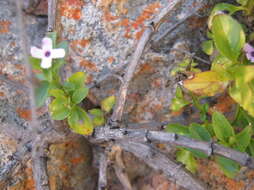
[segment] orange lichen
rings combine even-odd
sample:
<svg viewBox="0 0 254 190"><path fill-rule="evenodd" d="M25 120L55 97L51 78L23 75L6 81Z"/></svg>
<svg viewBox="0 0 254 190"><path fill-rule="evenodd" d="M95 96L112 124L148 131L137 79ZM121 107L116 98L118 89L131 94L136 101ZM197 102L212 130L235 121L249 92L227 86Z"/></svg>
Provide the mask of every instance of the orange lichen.
<svg viewBox="0 0 254 190"><path fill-rule="evenodd" d="M138 71L137 75L144 74L153 73L154 71L154 67L150 66L152 65L148 63L145 63L141 65L140 68L139 73Z"/></svg>
<svg viewBox="0 0 254 190"><path fill-rule="evenodd" d="M115 58L111 56L111 57L108 58L108 61L111 65L115 60Z"/></svg>
<svg viewBox="0 0 254 190"><path fill-rule="evenodd" d="M29 109L17 108L16 111L19 116L24 119L28 121L32 120L31 119L31 110Z"/></svg>
<svg viewBox="0 0 254 190"><path fill-rule="evenodd" d="M112 15L110 11L109 10L105 10L104 14L104 18L106 22L110 22L115 20L119 18L120 17Z"/></svg>
<svg viewBox="0 0 254 190"><path fill-rule="evenodd" d="M133 22L132 26L136 29L138 29L138 27L143 26L145 21L149 19L151 19L151 17L152 17L154 13L156 13L161 6L162 5L158 2L154 2L154 3L149 4L143 11L141 15L134 21L136 22Z"/></svg>
<svg viewBox="0 0 254 190"><path fill-rule="evenodd" d="M5 96L4 92L0 92L0 96L2 97Z"/></svg>
<svg viewBox="0 0 254 190"><path fill-rule="evenodd" d="M8 33L9 32L9 28L11 23L10 21L0 21L0 34Z"/></svg>
<svg viewBox="0 0 254 190"><path fill-rule="evenodd" d="M71 47L75 47L79 46L83 48L89 45L90 44L90 40L86 39L81 39L79 40L73 40L70 44Z"/></svg>
<svg viewBox="0 0 254 190"><path fill-rule="evenodd" d="M82 9L81 9L84 4L84 2L80 0L65 0L67 1L63 1L60 6L60 14L61 16L65 16L65 17L73 19L78 20L81 18L82 14Z"/></svg>
<svg viewBox="0 0 254 190"><path fill-rule="evenodd" d="M85 68L87 70L93 72L98 72L98 68L97 68L96 64L95 64L90 61L86 60L82 60L80 63L80 66Z"/></svg>

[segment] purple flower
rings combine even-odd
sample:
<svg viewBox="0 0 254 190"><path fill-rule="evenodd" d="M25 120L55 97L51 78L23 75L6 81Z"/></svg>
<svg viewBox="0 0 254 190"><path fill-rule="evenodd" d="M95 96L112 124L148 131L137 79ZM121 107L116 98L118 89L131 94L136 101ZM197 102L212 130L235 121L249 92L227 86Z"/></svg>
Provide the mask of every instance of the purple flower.
<svg viewBox="0 0 254 190"><path fill-rule="evenodd" d="M244 50L246 54L247 59L251 61L252 62L254 62L254 49L250 44L246 43L244 47Z"/></svg>
<svg viewBox="0 0 254 190"><path fill-rule="evenodd" d="M40 49L36 47L31 47L30 54L31 52L32 57L38 58L41 59L41 63L40 66L45 69L47 69L51 67L52 65L52 59L61 58L63 58L65 55L65 50L63 49L53 49L52 41L53 40L45 36L42 41L42 49Z"/></svg>

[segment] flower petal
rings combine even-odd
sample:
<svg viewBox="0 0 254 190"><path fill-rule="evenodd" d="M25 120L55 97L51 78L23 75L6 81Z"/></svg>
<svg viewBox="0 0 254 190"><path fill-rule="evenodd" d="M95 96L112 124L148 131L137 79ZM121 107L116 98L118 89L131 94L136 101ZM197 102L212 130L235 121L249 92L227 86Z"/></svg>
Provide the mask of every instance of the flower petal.
<svg viewBox="0 0 254 190"><path fill-rule="evenodd" d="M52 65L52 58L43 58L41 62L41 67L45 69L47 69L51 67Z"/></svg>
<svg viewBox="0 0 254 190"><path fill-rule="evenodd" d="M254 49L250 44L246 43L244 46L244 51L248 53L249 52L253 52L254 50Z"/></svg>
<svg viewBox="0 0 254 190"><path fill-rule="evenodd" d="M48 51L52 50L53 46L52 43L52 39L47 37L45 37L44 39L43 37L42 44L42 49L45 50L50 50Z"/></svg>
<svg viewBox="0 0 254 190"><path fill-rule="evenodd" d="M52 52L52 58L63 58L65 55L65 50L63 49L53 49Z"/></svg>
<svg viewBox="0 0 254 190"><path fill-rule="evenodd" d="M43 51L42 50L38 48L33 46L32 48L31 46L30 54L31 52L31 56L37 58L42 59L43 57Z"/></svg>

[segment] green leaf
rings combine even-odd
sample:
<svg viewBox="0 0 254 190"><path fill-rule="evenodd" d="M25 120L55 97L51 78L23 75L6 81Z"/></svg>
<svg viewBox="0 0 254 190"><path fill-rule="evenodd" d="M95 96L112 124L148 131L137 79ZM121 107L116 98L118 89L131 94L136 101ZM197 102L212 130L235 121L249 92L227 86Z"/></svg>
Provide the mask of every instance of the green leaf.
<svg viewBox="0 0 254 190"><path fill-rule="evenodd" d="M105 123L105 118L103 117L94 117L92 121L95 127L104 125Z"/></svg>
<svg viewBox="0 0 254 190"><path fill-rule="evenodd" d="M212 55L213 51L214 51L213 42L212 40L206 40L208 41L204 41L202 44L202 50L208 55Z"/></svg>
<svg viewBox="0 0 254 190"><path fill-rule="evenodd" d="M192 123L190 127L189 126L189 130L191 137L191 138L203 141L209 141L211 140L211 136L209 132L206 128L201 125L196 123Z"/></svg>
<svg viewBox="0 0 254 190"><path fill-rule="evenodd" d="M59 97L55 99L54 99L49 106L49 108L51 115L52 119L57 120L62 120L68 117L70 113L70 109L68 103L68 99L65 97Z"/></svg>
<svg viewBox="0 0 254 190"><path fill-rule="evenodd" d="M240 167L238 163L234 161L224 157L218 156L216 156L216 161L219 165L219 166L224 173L227 177L234 178L238 171L239 171Z"/></svg>
<svg viewBox="0 0 254 190"><path fill-rule="evenodd" d="M252 157L254 157L254 140L251 139L250 143L248 147L248 149Z"/></svg>
<svg viewBox="0 0 254 190"><path fill-rule="evenodd" d="M214 37L213 39L217 48L222 55L235 62L236 62L238 58L245 43L245 34L240 24L230 16L223 14L219 14L221 15L217 15L213 18L212 25L212 32Z"/></svg>
<svg viewBox="0 0 254 190"><path fill-rule="evenodd" d="M83 72L77 72L72 75L72 76L68 78L68 82L69 82L74 84L76 89L82 88L84 85L86 78L86 74Z"/></svg>
<svg viewBox="0 0 254 190"><path fill-rule="evenodd" d="M175 124L168 124L165 130L170 133L175 133L181 135L188 136L190 135L189 131L189 127L187 126L185 126L177 123Z"/></svg>
<svg viewBox="0 0 254 190"><path fill-rule="evenodd" d="M251 140L252 132L252 128L251 126L247 126L246 128L236 135L236 142L237 146L236 146L239 151L244 152L249 145Z"/></svg>
<svg viewBox="0 0 254 190"><path fill-rule="evenodd" d="M56 98L61 97L59 98L64 97L65 97L65 94L63 90L59 89L53 89L49 90L49 95L55 97Z"/></svg>
<svg viewBox="0 0 254 190"><path fill-rule="evenodd" d="M43 105L45 102L48 96L49 84L47 81L42 81L39 86L40 87L36 88L35 93L36 105L39 107L43 106Z"/></svg>
<svg viewBox="0 0 254 190"><path fill-rule="evenodd" d="M63 87L65 91L70 92L74 91L75 89L75 85L72 83L68 82L64 82Z"/></svg>
<svg viewBox="0 0 254 190"><path fill-rule="evenodd" d="M75 90L72 96L72 101L76 104L80 103L88 94L88 88L86 87L82 87L84 88L80 88L76 90Z"/></svg>
<svg viewBox="0 0 254 190"><path fill-rule="evenodd" d="M99 117L104 116L104 115L102 111L103 110L97 109L92 109L88 111L90 112L89 113L95 116Z"/></svg>
<svg viewBox="0 0 254 190"><path fill-rule="evenodd" d="M217 138L222 141L227 142L228 142L228 138L235 135L234 132L233 128L225 117L225 116L218 112L214 112L212 116L212 122L214 131Z"/></svg>
<svg viewBox="0 0 254 190"><path fill-rule="evenodd" d="M178 161L184 164L187 169L193 173L195 173L197 169L197 163L191 152L190 152L186 150L182 149L177 152L176 157L177 161Z"/></svg>
<svg viewBox="0 0 254 190"><path fill-rule="evenodd" d="M115 96L110 96L108 97L103 100L102 99L101 106L102 110L106 111L104 112L109 112L113 107L115 103L116 99Z"/></svg>
<svg viewBox="0 0 254 190"><path fill-rule="evenodd" d="M180 87L177 87L176 92L176 97L172 99L172 102L170 108L173 111L178 111L185 106L189 104L190 104L190 102L184 99L184 97L182 91Z"/></svg>
<svg viewBox="0 0 254 190"><path fill-rule="evenodd" d="M37 70L42 71L42 69L40 65L41 63L41 59L38 59L31 56L29 56L29 62L32 66L33 69Z"/></svg>
<svg viewBox="0 0 254 190"><path fill-rule="evenodd" d="M83 135L90 135L93 131L93 126L92 122L90 118L85 111L81 108L77 106L73 109L72 109L71 113L68 118L68 123L73 132Z"/></svg>
<svg viewBox="0 0 254 190"><path fill-rule="evenodd" d="M243 9L242 7L236 6L231 4L225 3L218 3L220 4L216 4L216 5L213 9L208 19L208 25L209 29L211 29L213 18L220 13L224 11L228 11L230 15L234 14L234 13Z"/></svg>

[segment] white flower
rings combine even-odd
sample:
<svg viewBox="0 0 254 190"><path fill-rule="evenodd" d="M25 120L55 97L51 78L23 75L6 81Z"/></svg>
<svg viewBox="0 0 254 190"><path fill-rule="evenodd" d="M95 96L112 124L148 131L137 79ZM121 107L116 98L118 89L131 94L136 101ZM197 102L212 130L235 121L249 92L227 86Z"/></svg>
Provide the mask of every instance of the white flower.
<svg viewBox="0 0 254 190"><path fill-rule="evenodd" d="M40 64L42 68L47 69L51 67L52 65L52 59L61 58L63 58L65 55L65 50L63 49L52 49L53 47L52 43L52 39L47 37L44 37L42 41L42 49L40 49L36 47L31 47L31 51L30 52L32 56L33 57L37 58L42 59Z"/></svg>

